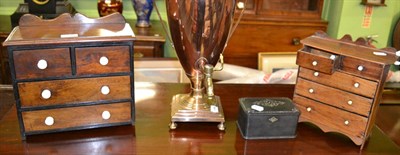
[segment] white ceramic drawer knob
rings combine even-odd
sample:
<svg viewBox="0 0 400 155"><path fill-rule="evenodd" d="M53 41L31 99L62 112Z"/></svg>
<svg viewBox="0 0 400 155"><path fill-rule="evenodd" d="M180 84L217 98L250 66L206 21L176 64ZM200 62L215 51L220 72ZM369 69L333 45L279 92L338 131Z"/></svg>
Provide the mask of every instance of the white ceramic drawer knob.
<svg viewBox="0 0 400 155"><path fill-rule="evenodd" d="M51 91L47 89L43 90L41 93L41 97L44 99L49 99L51 96Z"/></svg>
<svg viewBox="0 0 400 155"><path fill-rule="evenodd" d="M310 88L312 89L309 89L309 93L314 93L314 89Z"/></svg>
<svg viewBox="0 0 400 155"><path fill-rule="evenodd" d="M312 108L311 107L307 107L306 110L309 112L311 112Z"/></svg>
<svg viewBox="0 0 400 155"><path fill-rule="evenodd" d="M349 125L350 122L347 120L345 120L344 123L345 125Z"/></svg>
<svg viewBox="0 0 400 155"><path fill-rule="evenodd" d="M101 65L103 65L104 66L108 64L109 60L107 57L103 56L102 56L99 61Z"/></svg>
<svg viewBox="0 0 400 155"><path fill-rule="evenodd" d="M314 72L314 76L317 77L319 76L319 72Z"/></svg>
<svg viewBox="0 0 400 155"><path fill-rule="evenodd" d="M317 66L318 62L317 61L313 61L312 64L313 66Z"/></svg>
<svg viewBox="0 0 400 155"><path fill-rule="evenodd" d="M335 60L336 56L335 55L331 55L330 58L331 60Z"/></svg>
<svg viewBox="0 0 400 155"><path fill-rule="evenodd" d="M354 82L354 87L357 88L361 85L357 82L355 84Z"/></svg>
<svg viewBox="0 0 400 155"><path fill-rule="evenodd" d="M47 68L48 66L47 61L43 59L42 59L38 61L37 66L38 68L42 70Z"/></svg>
<svg viewBox="0 0 400 155"><path fill-rule="evenodd" d="M50 116L48 116L47 118L46 116L45 123L47 126L52 126L54 123L54 118Z"/></svg>
<svg viewBox="0 0 400 155"><path fill-rule="evenodd" d="M238 8L240 9L244 9L244 2L238 2L237 5Z"/></svg>
<svg viewBox="0 0 400 155"><path fill-rule="evenodd" d="M104 120L108 120L111 116L110 112L108 111L103 111L102 113L102 117Z"/></svg>
<svg viewBox="0 0 400 155"><path fill-rule="evenodd" d="M363 71L364 69L364 67L360 65L360 66L357 67L358 72L359 71Z"/></svg>
<svg viewBox="0 0 400 155"><path fill-rule="evenodd" d="M106 95L110 93L110 88L107 86L102 86L101 89L101 93L104 95Z"/></svg>
<svg viewBox="0 0 400 155"><path fill-rule="evenodd" d="M347 103L349 104L347 105L352 105L353 103L352 99L351 101L350 99Z"/></svg>

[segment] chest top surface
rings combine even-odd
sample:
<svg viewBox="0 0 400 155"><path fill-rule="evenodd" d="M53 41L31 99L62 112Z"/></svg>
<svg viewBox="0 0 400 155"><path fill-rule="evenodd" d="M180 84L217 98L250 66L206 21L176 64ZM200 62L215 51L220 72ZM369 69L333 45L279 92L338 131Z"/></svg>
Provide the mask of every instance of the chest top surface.
<svg viewBox="0 0 400 155"><path fill-rule="evenodd" d="M336 54L348 57L353 57L361 60L368 61L381 64L393 64L397 58L395 52L397 51L393 48L387 48L379 49L372 47L368 45L365 39L360 38L353 42L350 35L346 35L339 40L329 38L324 32L319 32L311 36L300 41L306 46L319 49L330 52Z"/></svg>
<svg viewBox="0 0 400 155"><path fill-rule="evenodd" d="M37 44L51 44L58 43L62 44L67 43L88 42L99 41L125 41L134 40L135 36L129 24L127 23L122 15L117 13L107 16L95 19L92 19L78 13L73 16L71 14L65 13L54 19L48 20L44 20L34 15L26 14L20 19L19 26L15 27L9 36L2 45L7 46Z"/></svg>

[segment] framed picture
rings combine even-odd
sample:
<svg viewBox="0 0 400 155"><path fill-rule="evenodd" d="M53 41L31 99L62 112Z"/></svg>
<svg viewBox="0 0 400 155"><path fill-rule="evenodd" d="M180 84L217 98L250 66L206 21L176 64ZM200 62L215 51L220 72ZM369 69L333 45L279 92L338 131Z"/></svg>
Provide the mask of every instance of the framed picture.
<svg viewBox="0 0 400 155"><path fill-rule="evenodd" d="M361 4L365 5L378 6L387 6L385 4L385 0L362 0L361 3Z"/></svg>
<svg viewBox="0 0 400 155"><path fill-rule="evenodd" d="M293 69L297 69L298 67L298 65L296 65L296 60L297 52L262 52L258 53L258 69L265 72L266 73L272 73L281 69L289 69L289 68Z"/></svg>

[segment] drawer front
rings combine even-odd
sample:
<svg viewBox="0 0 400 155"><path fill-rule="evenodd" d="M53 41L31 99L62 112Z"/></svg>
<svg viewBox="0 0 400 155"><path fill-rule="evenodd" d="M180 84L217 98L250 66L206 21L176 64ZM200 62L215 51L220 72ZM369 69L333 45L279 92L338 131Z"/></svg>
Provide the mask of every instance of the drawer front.
<svg viewBox="0 0 400 155"><path fill-rule="evenodd" d="M39 131L59 129L78 127L91 126L105 124L116 123L131 122L131 102L120 103L99 105L86 106L54 109L22 112L23 121L25 128L25 132Z"/></svg>
<svg viewBox="0 0 400 155"><path fill-rule="evenodd" d="M293 100L296 106L301 112L300 119L301 122L306 121L311 122L318 126L325 132L330 132L332 131L342 133L346 135L352 139L357 145L361 145L365 137L365 133L367 122L367 118L335 108L303 97L294 94Z"/></svg>
<svg viewBox="0 0 400 155"><path fill-rule="evenodd" d="M367 80L338 71L330 75L304 68L300 68L299 77L302 77L309 80L329 86L333 87L358 94L364 96L371 98L374 98L376 92L377 86L377 82Z"/></svg>
<svg viewBox="0 0 400 155"><path fill-rule="evenodd" d="M63 80L46 81L36 82L29 82L19 83L18 87L20 98L21 106L24 107L41 106L62 104L84 102L91 102L108 100L131 99L130 76L116 76L114 77L90 78Z"/></svg>
<svg viewBox="0 0 400 155"><path fill-rule="evenodd" d="M308 52L300 51L298 51L297 60L296 59L296 64L302 67L312 69L321 72L329 74L332 74L334 70L335 70L338 63L336 55L334 59L332 59L324 55L321 55Z"/></svg>
<svg viewBox="0 0 400 155"><path fill-rule="evenodd" d="M357 76L368 78L375 80L380 80L382 75L384 66L380 64L375 63L364 60L357 59L349 57L343 57L342 64L342 70L349 73L359 75Z"/></svg>
<svg viewBox="0 0 400 155"><path fill-rule="evenodd" d="M319 84L300 78L299 77L296 86L295 93L315 100L340 108L360 114L365 116L369 116L370 111L372 103L372 99L367 98L357 95L326 86Z"/></svg>
<svg viewBox="0 0 400 155"><path fill-rule="evenodd" d="M154 54L154 47L152 46L135 46L134 49L134 58L152 57L157 57Z"/></svg>
<svg viewBox="0 0 400 155"><path fill-rule="evenodd" d="M130 59L129 46L111 46L107 47L97 47L75 48L76 54L77 75L98 74L117 73L126 72L130 72Z"/></svg>
<svg viewBox="0 0 400 155"><path fill-rule="evenodd" d="M71 65L69 48L58 48L54 49L49 49L31 50L27 50L13 51L14 63L16 75L16 79L26 79L37 78L58 77L71 76L72 74L71 69Z"/></svg>

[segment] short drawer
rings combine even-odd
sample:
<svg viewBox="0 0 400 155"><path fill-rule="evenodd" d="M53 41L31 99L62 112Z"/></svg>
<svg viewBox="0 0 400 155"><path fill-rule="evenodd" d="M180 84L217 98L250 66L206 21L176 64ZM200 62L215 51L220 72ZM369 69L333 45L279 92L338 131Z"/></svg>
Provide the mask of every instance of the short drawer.
<svg viewBox="0 0 400 155"><path fill-rule="evenodd" d="M345 73L346 72L357 75L361 77L367 78L375 80L380 80L383 73L383 69L384 67L382 64L374 63L370 61L363 60L350 57L343 57L341 71L342 69Z"/></svg>
<svg viewBox="0 0 400 155"><path fill-rule="evenodd" d="M75 49L76 57L76 61L77 75L100 74L115 73L130 72L130 57L129 46L109 46L105 47L95 47L77 48Z"/></svg>
<svg viewBox="0 0 400 155"><path fill-rule="evenodd" d="M18 83L18 89L20 98L21 106L24 107L43 106L74 103L103 101L112 100L131 99L130 76L115 76L113 77L89 78L62 80L45 81L35 82L28 82Z"/></svg>
<svg viewBox="0 0 400 155"><path fill-rule="evenodd" d="M79 127L92 126L104 124L122 123L127 122L131 122L131 102L125 102L123 103L119 103L98 105L86 106L64 108L32 111L22 112L23 123L25 128L25 132L41 131Z"/></svg>
<svg viewBox="0 0 400 155"><path fill-rule="evenodd" d="M309 51L305 48L302 50L298 51L297 60L296 59L296 64L302 67L312 69L321 72L329 74L332 74L336 69L339 65L339 60L337 55L332 54L325 52L313 49Z"/></svg>
<svg viewBox="0 0 400 155"><path fill-rule="evenodd" d="M305 78L318 83L351 92L364 96L371 98L374 98L376 91L378 83L373 81L368 80L358 77L350 75L340 71L335 72L331 75L322 73L308 69L304 68L300 68L299 73L299 77Z"/></svg>
<svg viewBox="0 0 400 155"><path fill-rule="evenodd" d="M54 49L47 49L29 50L25 50L13 51L13 55L15 71L16 79L27 79L38 78L57 77L72 76L71 68L70 53L69 48L56 48Z"/></svg>
<svg viewBox="0 0 400 155"><path fill-rule="evenodd" d="M321 128L325 132L337 132L342 133L346 135L352 139L357 145L361 145L365 136L365 132L367 123L367 118L349 112L343 111L334 107L329 106L297 95L294 95L293 100L296 106L300 111L301 113L299 121L302 122L309 122L313 123Z"/></svg>
<svg viewBox="0 0 400 155"><path fill-rule="evenodd" d="M295 93L330 105L353 112L357 113L361 115L367 116L369 115L372 103L372 99L367 98L337 89L329 87L319 84L300 78L299 77L296 86Z"/></svg>

